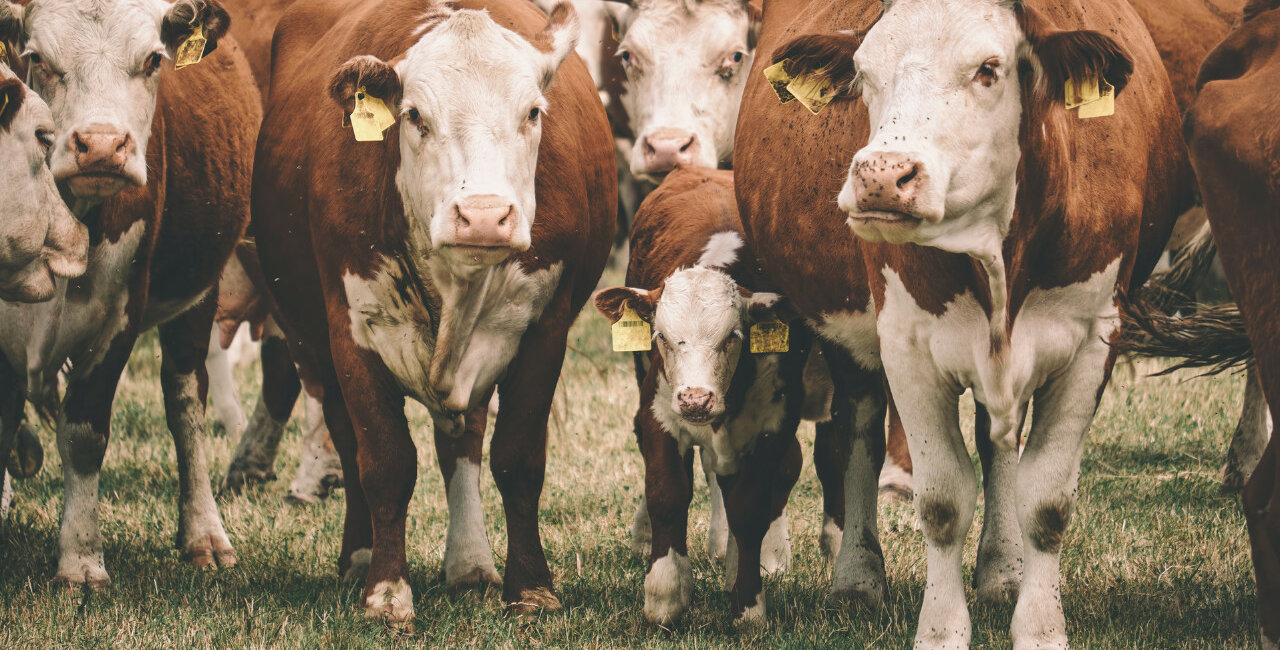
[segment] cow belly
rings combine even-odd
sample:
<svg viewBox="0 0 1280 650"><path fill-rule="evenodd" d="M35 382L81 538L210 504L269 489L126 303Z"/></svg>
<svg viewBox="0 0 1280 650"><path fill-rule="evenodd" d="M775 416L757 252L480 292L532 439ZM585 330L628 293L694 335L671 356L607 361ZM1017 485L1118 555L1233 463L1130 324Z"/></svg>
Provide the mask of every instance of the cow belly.
<svg viewBox="0 0 1280 650"><path fill-rule="evenodd" d="M73 281L59 279L57 296L49 302L34 304L0 302L0 345L16 372L29 374L30 391L38 391L42 374L57 373L70 358L75 374L87 373L99 364L114 337L125 328L131 284L135 278L134 259L146 232L145 222L137 221L114 242L104 240L89 251L88 269L85 275Z"/></svg>
<svg viewBox="0 0 1280 650"><path fill-rule="evenodd" d="M972 387L976 400L989 406L1010 408L1027 403L1033 393L1053 375L1069 366L1083 346L1109 337L1119 323L1114 301L1116 277L1120 266L1120 258L1082 282L1063 287L1031 290L1015 317L1008 353L1002 365L990 353L988 315L969 290L948 304L945 312L937 317L918 306L895 271L885 268L885 304L877 317L886 366L898 366L898 376L937 373L958 392Z"/></svg>

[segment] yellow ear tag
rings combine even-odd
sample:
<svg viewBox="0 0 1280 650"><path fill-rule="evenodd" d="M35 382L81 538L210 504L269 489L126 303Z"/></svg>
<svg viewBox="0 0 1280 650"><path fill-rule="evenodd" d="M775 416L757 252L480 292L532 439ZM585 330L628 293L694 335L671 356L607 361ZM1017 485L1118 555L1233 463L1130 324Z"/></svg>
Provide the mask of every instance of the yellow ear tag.
<svg viewBox="0 0 1280 650"><path fill-rule="evenodd" d="M775 353L784 353L789 351L789 325L776 319L771 321L765 321L754 324L750 329L750 350L752 354Z"/></svg>
<svg viewBox="0 0 1280 650"><path fill-rule="evenodd" d="M1089 77L1082 80L1070 78L1066 81L1064 91L1065 105L1068 110L1096 101L1101 97L1097 78Z"/></svg>
<svg viewBox="0 0 1280 650"><path fill-rule="evenodd" d="M1114 87L1109 84L1103 79L1100 84L1101 88L1100 96L1097 100L1087 103L1079 108L1078 115L1079 119L1086 119L1109 116L1114 114L1115 110L1115 100Z"/></svg>
<svg viewBox="0 0 1280 650"><path fill-rule="evenodd" d="M786 89L792 79L785 69L785 65L791 61L788 58L775 64L764 69L763 74L766 79L770 84L777 95L781 103L785 104L795 99L795 96Z"/></svg>
<svg viewBox="0 0 1280 650"><path fill-rule="evenodd" d="M630 305L626 302L621 318L611 326L613 350L619 352L630 352L649 351L652 346L651 326L642 319Z"/></svg>
<svg viewBox="0 0 1280 650"><path fill-rule="evenodd" d="M824 79L809 75L802 75L795 78L787 85L786 89L791 94L814 115L818 114L835 96L834 88L830 82Z"/></svg>
<svg viewBox="0 0 1280 650"><path fill-rule="evenodd" d="M4 42L0 41L0 61L7 63L7 48Z"/></svg>
<svg viewBox="0 0 1280 650"><path fill-rule="evenodd" d="M197 23L194 27L192 34L178 47L175 58L175 69L181 69L190 65L201 62L207 41L203 33L202 23Z"/></svg>
<svg viewBox="0 0 1280 650"><path fill-rule="evenodd" d="M356 141L362 142L383 140L383 132L388 128L396 123L396 119L391 113L383 101L368 94L364 86L360 86L355 95L355 107L350 117L350 121Z"/></svg>

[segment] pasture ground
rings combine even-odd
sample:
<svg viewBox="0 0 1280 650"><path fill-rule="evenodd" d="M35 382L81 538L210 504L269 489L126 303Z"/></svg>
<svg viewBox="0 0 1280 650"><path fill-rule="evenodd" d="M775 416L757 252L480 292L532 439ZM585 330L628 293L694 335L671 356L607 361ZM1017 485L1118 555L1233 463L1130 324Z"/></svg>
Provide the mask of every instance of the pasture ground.
<svg viewBox="0 0 1280 650"><path fill-rule="evenodd" d="M447 593L440 577L447 511L424 408L409 404L420 470L407 533L417 632L395 637L361 616L359 587L343 584L335 573L343 510L342 491L318 507L292 507L284 498L297 465L298 425L292 423L284 442L276 482L218 503L240 561L231 571L200 572L181 562L174 543L178 489L172 442L165 425L159 390L159 352L153 334L138 346L116 401L111 442L101 482L101 523L112 586L97 593L52 589L62 497L61 469L51 432L43 431L46 465L37 477L18 483L14 510L0 525L0 648L442 647L910 647L925 581L924 546L910 504L881 503L880 526L890 582L890 600L882 612L825 601L829 578L816 544L821 520L820 491L809 452L789 509L794 558L790 573L767 581L768 624L757 629L734 630L716 564L705 557L706 491L699 477L690 525L695 587L690 615L673 631L656 630L642 618L644 562L630 553L628 529L642 485L642 462L629 426L637 398L628 355L609 352L606 322L591 309L575 325L555 408L541 515L543 540L565 610L528 621L506 619L497 593ZM1144 361L1134 379L1120 372L1106 393L1084 459L1079 501L1065 542L1063 594L1074 648L1256 648L1255 592L1239 499L1218 496L1219 472L1242 395L1242 377L1197 378L1191 373L1147 378L1160 364ZM970 593L974 647L1007 648L1012 605L975 605ZM499 496L487 469L481 479L490 541L501 569L506 542ZM236 443L212 424L208 449L216 486ZM245 409L251 408L260 379L255 366L238 369ZM969 535L965 571L972 571L981 514ZM800 432L806 448L812 444L812 425Z"/></svg>

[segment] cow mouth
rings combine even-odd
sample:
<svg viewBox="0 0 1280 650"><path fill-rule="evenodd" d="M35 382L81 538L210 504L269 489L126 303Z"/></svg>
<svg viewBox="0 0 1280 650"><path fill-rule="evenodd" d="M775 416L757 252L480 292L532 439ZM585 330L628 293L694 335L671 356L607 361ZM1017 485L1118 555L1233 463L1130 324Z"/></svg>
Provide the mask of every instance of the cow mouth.
<svg viewBox="0 0 1280 650"><path fill-rule="evenodd" d="M516 250L510 246L504 245L447 244L440 248L448 252L450 258L459 263L480 266L491 266L502 262L509 258Z"/></svg>
<svg viewBox="0 0 1280 650"><path fill-rule="evenodd" d="M848 219L852 225L894 225L915 226L922 222L922 219L901 212L883 211L862 211L848 214Z"/></svg>
<svg viewBox="0 0 1280 650"><path fill-rule="evenodd" d="M703 425L710 424L714 419L713 414L709 412L693 411L681 411L680 414L682 419L692 424Z"/></svg>
<svg viewBox="0 0 1280 650"><path fill-rule="evenodd" d="M72 174L62 180L77 198L96 198L105 199L115 195L134 181L125 174L117 172L95 171L89 171Z"/></svg>

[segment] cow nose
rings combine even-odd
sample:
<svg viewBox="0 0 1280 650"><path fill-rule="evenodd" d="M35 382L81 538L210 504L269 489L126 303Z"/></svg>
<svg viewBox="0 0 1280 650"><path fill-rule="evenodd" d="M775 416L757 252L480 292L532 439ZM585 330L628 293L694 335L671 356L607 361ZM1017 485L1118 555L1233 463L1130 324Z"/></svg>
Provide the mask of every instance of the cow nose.
<svg viewBox="0 0 1280 650"><path fill-rule="evenodd" d="M708 418L715 405L715 394L704 388L687 388L679 391L677 395L677 399L681 415L689 419L704 420Z"/></svg>
<svg viewBox="0 0 1280 650"><path fill-rule="evenodd" d="M516 223L515 206L508 200L495 195L480 195L466 198L455 205L455 233L454 244L461 246L492 247L509 247L511 243Z"/></svg>
<svg viewBox="0 0 1280 650"><path fill-rule="evenodd" d="M857 206L859 210L869 212L895 212L909 215L913 213L917 199L921 193L926 181L925 171L922 163L905 154L886 152L877 152L864 157L854 164L851 176Z"/></svg>
<svg viewBox="0 0 1280 650"><path fill-rule="evenodd" d="M644 173L664 173L670 171L679 165L692 165L700 150L700 144L696 135L679 129L663 128L654 131L645 137L641 143L643 153Z"/></svg>
<svg viewBox="0 0 1280 650"><path fill-rule="evenodd" d="M70 143L74 149L76 164L80 172L117 172L122 171L130 156L136 151L136 146L130 134L106 125L94 125L75 131L71 134Z"/></svg>

